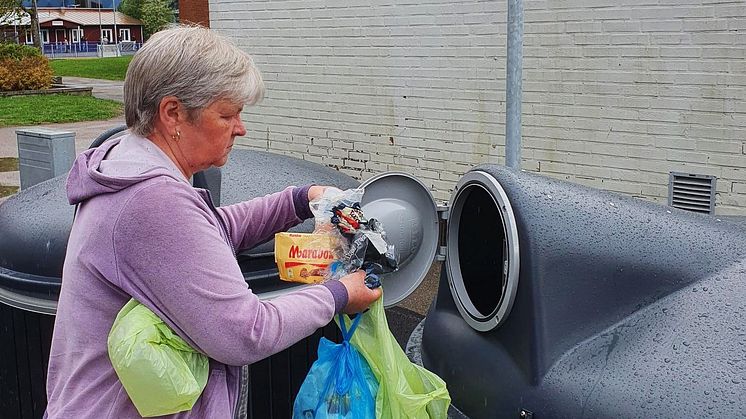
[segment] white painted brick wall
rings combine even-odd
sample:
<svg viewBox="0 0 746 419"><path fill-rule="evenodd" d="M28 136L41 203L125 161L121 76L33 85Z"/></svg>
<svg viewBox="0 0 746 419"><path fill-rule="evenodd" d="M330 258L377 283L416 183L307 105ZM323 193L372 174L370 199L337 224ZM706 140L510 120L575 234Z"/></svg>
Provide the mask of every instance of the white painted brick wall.
<svg viewBox="0 0 746 419"><path fill-rule="evenodd" d="M244 113L250 134L240 144L287 154L328 165L361 179L386 170L402 170L416 175L430 186L436 198L444 201L461 175L479 162L504 163L504 114L506 1L430 0L262 1L210 0L211 27L228 36L253 55L267 82L267 97L261 105ZM718 177L717 214L746 214L746 0L525 0L523 131L523 169L665 203L669 170L714 175Z"/></svg>

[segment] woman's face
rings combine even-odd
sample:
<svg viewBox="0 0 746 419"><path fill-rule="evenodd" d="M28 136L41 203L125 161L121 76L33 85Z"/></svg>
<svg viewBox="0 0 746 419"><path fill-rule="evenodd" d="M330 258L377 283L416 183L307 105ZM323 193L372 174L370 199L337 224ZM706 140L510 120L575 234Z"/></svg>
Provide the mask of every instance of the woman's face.
<svg viewBox="0 0 746 419"><path fill-rule="evenodd" d="M186 123L180 127L181 137L178 141L181 150L192 169L193 173L214 166L220 167L226 163L236 136L242 136L247 133L240 116L243 106L225 99L219 99L212 103L202 111L200 116L193 121Z"/></svg>

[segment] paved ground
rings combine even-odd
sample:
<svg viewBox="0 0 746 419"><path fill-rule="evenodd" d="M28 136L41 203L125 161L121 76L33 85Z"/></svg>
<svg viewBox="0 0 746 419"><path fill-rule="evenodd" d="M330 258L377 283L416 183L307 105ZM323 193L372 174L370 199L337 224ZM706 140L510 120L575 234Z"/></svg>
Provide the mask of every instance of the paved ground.
<svg viewBox="0 0 746 419"><path fill-rule="evenodd" d="M117 81L101 80L75 77L66 77L68 76L62 78L65 85L93 87L93 96L98 98L114 100L119 102L123 102L123 81Z"/></svg>

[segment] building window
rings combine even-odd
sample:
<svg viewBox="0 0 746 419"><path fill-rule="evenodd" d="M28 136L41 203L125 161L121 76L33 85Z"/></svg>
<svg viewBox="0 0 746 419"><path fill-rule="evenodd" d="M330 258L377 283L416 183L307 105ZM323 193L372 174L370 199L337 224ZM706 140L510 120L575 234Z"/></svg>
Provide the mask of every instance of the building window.
<svg viewBox="0 0 746 419"><path fill-rule="evenodd" d="M81 36L81 31L77 29L71 29L70 32L71 43L79 43L80 41Z"/></svg>
<svg viewBox="0 0 746 419"><path fill-rule="evenodd" d="M102 29L101 32L101 43L112 43L113 41L112 29Z"/></svg>
<svg viewBox="0 0 746 419"><path fill-rule="evenodd" d="M119 41L131 41L130 33L130 29L128 28L121 28L123 29L119 29Z"/></svg>
<svg viewBox="0 0 746 419"><path fill-rule="evenodd" d="M42 43L44 44L48 44L49 42L49 30L45 29L42 29L41 32Z"/></svg>
<svg viewBox="0 0 746 419"><path fill-rule="evenodd" d="M28 44L33 44L33 40L31 31L29 30L25 32L25 43Z"/></svg>

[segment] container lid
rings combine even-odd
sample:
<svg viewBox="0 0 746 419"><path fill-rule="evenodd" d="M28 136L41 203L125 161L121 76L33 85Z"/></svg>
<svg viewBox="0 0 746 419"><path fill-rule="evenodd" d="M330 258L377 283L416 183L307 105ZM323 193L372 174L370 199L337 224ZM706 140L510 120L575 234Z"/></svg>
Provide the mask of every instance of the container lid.
<svg viewBox="0 0 746 419"><path fill-rule="evenodd" d="M61 176L37 184L9 198L0 205L0 303L25 310L46 314L54 314L61 285L61 275L74 209L66 200L64 185L66 176Z"/></svg>
<svg viewBox="0 0 746 419"><path fill-rule="evenodd" d="M374 218L381 222L386 233L387 240L394 245L399 258L399 269L395 272L384 275L382 279L384 294L384 305L388 307L396 304L411 294L420 284L427 274L434 260L438 246L439 226L437 207L431 194L424 184L409 174L396 172L387 172L369 179L361 185L365 190L361 205L366 218Z"/></svg>

